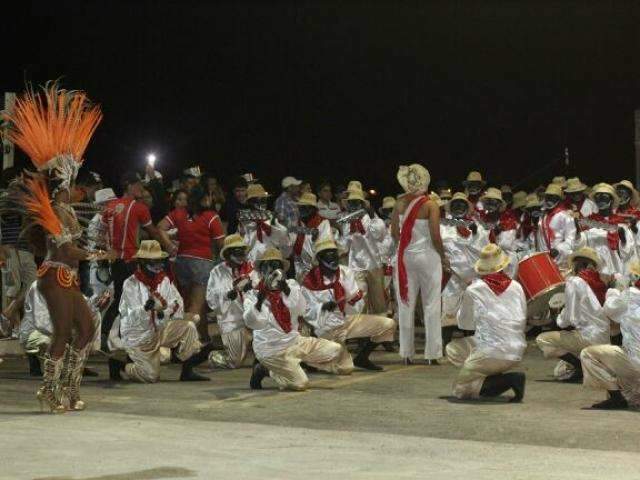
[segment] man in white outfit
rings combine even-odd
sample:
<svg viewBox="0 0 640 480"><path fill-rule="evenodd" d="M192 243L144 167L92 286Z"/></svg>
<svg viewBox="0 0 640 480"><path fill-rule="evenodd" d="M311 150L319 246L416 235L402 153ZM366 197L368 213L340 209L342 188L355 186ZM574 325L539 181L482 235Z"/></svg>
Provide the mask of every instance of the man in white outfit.
<svg viewBox="0 0 640 480"><path fill-rule="evenodd" d="M598 211L597 207L594 201L585 194L587 187L578 177L572 177L567 180L567 185L563 192L566 194L567 199L566 203L571 211L573 212L577 218L587 218Z"/></svg>
<svg viewBox="0 0 640 480"><path fill-rule="evenodd" d="M384 271L381 260L380 246L384 239L386 232L386 227L384 221L376 216L372 218L366 213L367 205L363 191L358 189L356 182L351 182L348 197L346 203L348 212L353 213L361 210L365 212L362 216L342 224L341 235L339 242L343 250L348 252L348 266L355 275L359 286L363 293L366 305L366 312L372 314L385 314L387 310L387 301L384 284Z"/></svg>
<svg viewBox="0 0 640 480"><path fill-rule="evenodd" d="M278 384L279 388L301 391L308 387L308 377L300 365L301 362L318 369L340 374L344 373L337 364L342 348L339 344L325 339L301 336L298 330L298 319L304 315L306 304L299 285L295 280L285 280L285 272L289 268L280 251L272 248L264 252L255 264L262 278L257 288L248 292L244 300L244 319L247 326L253 330L253 348L258 361L254 365L250 383L251 389L262 389L262 380L268 375Z"/></svg>
<svg viewBox="0 0 640 480"><path fill-rule="evenodd" d="M311 270L304 279L302 290L306 303L305 321L314 327L315 334L319 337L334 341L342 345L342 349L338 364L345 371L352 370L354 366L369 370L382 370L381 366L375 365L368 357L378 344L392 341L395 329L395 323L392 319L379 315L363 314L363 295L350 268L339 265L338 249L333 239L329 237L318 241L315 246L315 252L318 265ZM346 345L346 341L353 338L367 339L360 346L357 356L353 361Z"/></svg>
<svg viewBox="0 0 640 480"><path fill-rule="evenodd" d="M566 278L565 295L565 306L556 320L557 325L562 329L573 328L569 330L550 331L542 333L537 337L536 342L546 358L559 358L571 366L566 376L561 375L563 369L556 367L556 375L560 380L574 383L583 381L583 374L580 359L581 351L588 346L606 344L610 343L610 329L609 322L604 313L602 307L607 289L606 285L602 280L598 271L601 263L597 253L589 247L584 247L572 253L569 262L574 274Z"/></svg>
<svg viewBox="0 0 640 480"><path fill-rule="evenodd" d="M224 349L212 351L209 356L209 362L215 368L236 368L242 365L251 350L251 334L244 324L243 315L243 303L245 294L258 284L258 277L251 262L247 261L247 253L248 247L239 234L233 234L226 237L219 256L224 260L211 270L206 292L206 299L209 306L216 316Z"/></svg>
<svg viewBox="0 0 640 480"><path fill-rule="evenodd" d="M394 270L394 283L398 305L400 353L406 363L410 363L415 354L414 319L417 297L421 294L425 331L425 358L428 364L437 365L437 359L442 357L441 306L440 292L443 267L448 268L440 235L440 213L439 206L425 196L430 182L429 170L418 164L400 167L397 177L406 194L399 198L392 219L392 232L398 243L398 250L396 264Z"/></svg>
<svg viewBox="0 0 640 480"><path fill-rule="evenodd" d="M560 185L552 183L546 188L542 205L543 210L543 214L539 221L535 242L538 247L538 251L544 252L548 252L561 270L566 272L569 268L568 264L568 260L574 245L576 234L576 229L574 217L567 209L563 201L563 194Z"/></svg>
<svg viewBox="0 0 640 480"><path fill-rule="evenodd" d="M631 407L640 408L640 264L636 260L629 265L631 283L628 289L621 292L615 289L608 289L604 309L606 316L620 325L622 336L622 346L606 345L589 346L581 351L581 359L584 372L584 386L608 392L608 399L593 405L594 409L623 409Z"/></svg>
<svg viewBox="0 0 640 480"><path fill-rule="evenodd" d="M112 328L117 329L129 361L121 362L113 358L109 359L110 379L121 380L120 372L124 371L130 380L143 383L156 383L159 379L161 358L160 347L175 349L176 357L183 363L180 381L205 381L210 379L194 372L193 367L206 360L212 345L201 346L196 327L192 321L184 319L184 307L182 298L176 288L164 272L164 261L168 255L162 251L159 243L154 240L146 240L141 242L140 248L135 256L138 266L133 275L126 279L123 285L123 292L119 305L120 321L115 323Z"/></svg>
<svg viewBox="0 0 640 480"><path fill-rule="evenodd" d="M525 382L525 374L520 372L507 372L520 363L526 347L526 342L524 333L526 322L526 299L521 285L503 272L510 260L500 247L494 244L488 244L482 249L480 257L475 264L475 270L480 276L466 289L458 316L459 328L466 330L475 330L474 336L451 340L446 349L447 355L452 364L461 368L453 387L453 395L460 399L476 399L480 397L495 397L510 389L516 393L510 402L520 402L524 396Z"/></svg>

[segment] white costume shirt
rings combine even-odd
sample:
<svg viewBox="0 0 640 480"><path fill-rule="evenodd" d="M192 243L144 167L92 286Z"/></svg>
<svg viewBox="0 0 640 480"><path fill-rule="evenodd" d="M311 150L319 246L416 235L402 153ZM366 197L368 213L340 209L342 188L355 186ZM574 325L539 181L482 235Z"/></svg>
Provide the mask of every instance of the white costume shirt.
<svg viewBox="0 0 640 480"><path fill-rule="evenodd" d="M387 265L389 266L395 264L395 257L397 250L397 244L393 237L391 233L391 225L386 225L385 235L379 245L380 257L382 265Z"/></svg>
<svg viewBox="0 0 640 480"><path fill-rule="evenodd" d="M155 316L155 327L152 321L153 316L151 311L145 311L144 306L150 296L149 288L132 275L123 283L123 291L119 306L120 318L120 336L125 347L133 348L150 343L155 339L159 329L169 321L182 319L184 315L183 300L177 289L166 276L156 289L159 294L166 302L163 319L158 318L158 312Z"/></svg>
<svg viewBox="0 0 640 480"><path fill-rule="evenodd" d="M615 289L608 289L604 307L604 311L607 317L619 324L622 335L622 347L627 354L630 360L636 367L640 369L640 289L634 286L633 286L622 292Z"/></svg>
<svg viewBox="0 0 640 480"><path fill-rule="evenodd" d="M617 250L611 250L608 241L608 234L607 230L600 228L590 228L580 233L575 242L577 249L584 246L588 246L596 250L602 262L601 273L611 275L617 274L622 275L627 275L626 265L632 258L635 254L635 238L627 224L618 224L625 232L626 241L624 245L620 239Z"/></svg>
<svg viewBox="0 0 640 480"><path fill-rule="evenodd" d="M305 301L298 283L293 280L286 280L290 290L289 297L282 293L283 302L289 310L291 319L291 332L284 332L271 311L269 300L265 300L260 311L256 310L257 293L254 289L246 294L243 305L244 311L244 320L247 327L253 330L253 349L257 358L261 359L276 356L295 344L300 336L298 329L298 317L303 316L305 309Z"/></svg>
<svg viewBox="0 0 640 480"><path fill-rule="evenodd" d="M344 291L344 299L338 299L334 298L334 292L332 288L328 288L323 290L312 290L302 286L302 292L306 301L306 308L304 317L307 322L314 327L315 335L322 336L345 323L345 315L350 315L360 313L364 306L363 296L357 284L354 274L348 267L339 266L340 277L339 281ZM332 312L322 310L322 305L327 302L332 301L339 303L339 300L344 300L345 304L345 310L343 314L339 307ZM323 278L324 285L329 285L333 281Z"/></svg>
<svg viewBox="0 0 640 480"><path fill-rule="evenodd" d="M318 199L317 203L318 211L319 215L326 219L331 220L336 220L341 212L340 206L336 203L331 201L326 204L322 199Z"/></svg>
<svg viewBox="0 0 640 480"><path fill-rule="evenodd" d="M535 231L535 241L538 251L550 251L550 249L555 249L560 253L555 259L555 261L561 269L568 269L568 259L572 252L576 237L576 230L574 218L569 211L561 210L553 214L549 222L549 213L545 212L538 222L538 227ZM547 233L550 238L550 245L547 241ZM546 227L548 221L550 227Z"/></svg>
<svg viewBox="0 0 640 480"><path fill-rule="evenodd" d="M240 292L234 300L230 300L227 296L230 291L234 289L234 280L239 277L234 276L233 270L226 262L222 262L214 267L210 273L206 291L206 299L209 306L217 317L219 326L221 333L225 334L239 329L244 328L243 307L244 294ZM254 287L259 283L258 273L250 266L251 269L248 275L248 279Z"/></svg>
<svg viewBox="0 0 640 480"><path fill-rule="evenodd" d="M606 344L610 343L610 328L609 321L606 317L602 307L593 291L586 281L577 276L570 276L566 278L565 291L565 306L556 320L557 324L560 328L566 328L572 325L579 332L583 339L593 345Z"/></svg>
<svg viewBox="0 0 640 480"><path fill-rule="evenodd" d="M294 265L296 274L296 278L300 279L313 267L314 255L314 242L311 234L305 234L305 237L300 255L296 255L294 250ZM319 239L328 238L332 238L332 231L329 221L325 219L317 227ZM291 233L289 241L292 248L294 247L297 237L297 233Z"/></svg>
<svg viewBox="0 0 640 480"><path fill-rule="evenodd" d="M386 232L386 227L384 221L378 217L370 218L368 214L365 214L361 221L365 231L364 235L358 232L354 233L350 233L350 223L345 223L342 227L342 236L340 242L341 247L349 253L348 267L354 271L371 271L382 267L380 251L380 244L384 239Z"/></svg>
<svg viewBox="0 0 640 480"><path fill-rule="evenodd" d="M461 328L467 330L475 330L474 338L477 350L492 358L516 361L520 361L526 347L526 343L524 331L526 323L526 301L524 292L520 284L516 281L512 281L505 291L500 295L496 295L481 278L476 278L463 294L462 305L458 314L458 323Z"/></svg>
<svg viewBox="0 0 640 480"><path fill-rule="evenodd" d="M249 261L254 262L269 248L273 247L280 250L285 257L289 257L290 247L288 231L286 227L279 223L275 218L271 226L271 235L263 234L262 241L258 239L257 230L257 223L253 222L246 225L241 223L239 230L243 237L246 244L249 247L247 257Z"/></svg>

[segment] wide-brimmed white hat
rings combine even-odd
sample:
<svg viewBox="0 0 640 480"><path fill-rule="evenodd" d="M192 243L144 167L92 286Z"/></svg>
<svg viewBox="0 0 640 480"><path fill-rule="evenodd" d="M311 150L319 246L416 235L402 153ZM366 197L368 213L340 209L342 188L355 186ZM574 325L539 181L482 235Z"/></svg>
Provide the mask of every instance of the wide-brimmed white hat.
<svg viewBox="0 0 640 480"><path fill-rule="evenodd" d="M250 184L247 188L247 200L254 198L267 198L270 196L261 184L256 183Z"/></svg>
<svg viewBox="0 0 640 480"><path fill-rule="evenodd" d="M619 198L613 186L607 183L602 182L594 185L590 193L591 199L595 200L595 195L599 193L605 193L611 195L613 199L612 206L613 209L617 208L619 204Z"/></svg>
<svg viewBox="0 0 640 480"><path fill-rule="evenodd" d="M614 189L618 187L623 187L629 189L631 192L631 197L630 204L635 207L640 203L640 197L639 193L636 189L631 181L625 179L613 185Z"/></svg>
<svg viewBox="0 0 640 480"><path fill-rule="evenodd" d="M289 267L289 261L284 258L282 252L278 249L274 247L268 247L263 253L255 262L256 267L258 268L262 262L274 260L282 262L284 272L288 271Z"/></svg>
<svg viewBox="0 0 640 480"><path fill-rule="evenodd" d="M500 271L507 267L510 262L509 256L505 254L501 247L492 243L490 243L481 250L479 259L475 262L474 269L478 274L483 275L499 272Z"/></svg>
<svg viewBox="0 0 640 480"><path fill-rule="evenodd" d="M596 266L599 269L602 264L602 261L596 250L592 249L594 248L584 246L578 249L571 254L569 258L569 263L572 267L575 259L580 258L585 258L592 261Z"/></svg>
<svg viewBox="0 0 640 480"><path fill-rule="evenodd" d="M317 198L315 194L308 192L303 194L302 194L296 203L300 206L308 206L317 207Z"/></svg>
<svg viewBox="0 0 640 480"><path fill-rule="evenodd" d="M230 249L235 248L241 248L248 249L248 245L245 242L242 236L238 234L232 234L225 237L224 241L223 246L220 252L220 257L224 259L225 252Z"/></svg>
<svg viewBox="0 0 640 480"><path fill-rule="evenodd" d="M524 191L518 191L513 194L513 199L512 208L516 209L521 208L523 208L526 204L527 197L527 193Z"/></svg>
<svg viewBox="0 0 640 480"><path fill-rule="evenodd" d="M397 178L404 191L407 193L414 194L426 193L430 183L430 175L428 170L423 166L419 164L412 164L408 166L400 166L397 174Z"/></svg>
<svg viewBox="0 0 640 480"><path fill-rule="evenodd" d="M483 185L487 184L486 183L486 182L482 177L481 173L477 171L471 171L467 176L466 181L465 179L462 183L465 187L468 183L473 182L479 182Z"/></svg>
<svg viewBox="0 0 640 480"><path fill-rule="evenodd" d="M380 208L385 209L392 209L394 208L396 204L396 200L393 196L388 196L383 198L382 207Z"/></svg>
<svg viewBox="0 0 640 480"><path fill-rule="evenodd" d="M95 192L95 200L94 200L96 204L102 204L111 200L117 198L112 188L103 188Z"/></svg>
<svg viewBox="0 0 640 480"><path fill-rule="evenodd" d="M161 247L159 242L155 240L143 240L141 243L139 248L134 257L138 259L148 259L153 260L164 259L168 257L168 253L164 252Z"/></svg>
<svg viewBox="0 0 640 480"><path fill-rule="evenodd" d="M587 185L583 183L578 177L572 177L567 180L566 184L566 188L563 190L567 193L575 193L584 191L587 189Z"/></svg>

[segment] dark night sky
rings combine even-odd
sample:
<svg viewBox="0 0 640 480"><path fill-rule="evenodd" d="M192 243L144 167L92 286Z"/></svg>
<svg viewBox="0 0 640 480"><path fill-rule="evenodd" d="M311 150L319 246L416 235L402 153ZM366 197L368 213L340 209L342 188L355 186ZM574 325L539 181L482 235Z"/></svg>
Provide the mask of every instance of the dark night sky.
<svg viewBox="0 0 640 480"><path fill-rule="evenodd" d="M355 2L263 2L66 2L30 3L12 22L5 22L4 62L0 76L3 89L20 90L25 77L35 83L62 76L65 87L85 89L103 107L105 118L87 154L88 165L113 178L128 165L141 166L147 150L158 152L160 169L167 170L196 163L226 179L242 170L252 170L272 187L283 175L291 174L315 180L326 176L339 181L360 177L366 184L393 194L397 188L394 178L398 164L419 161L431 170L432 178L459 181L472 167L482 170L492 182L528 180L529 185L559 173L578 173L590 182L633 176L633 110L640 106L640 8L625 2L447 2L441 3ZM537 169L559 157L567 144L575 167L565 172L561 165L532 176Z"/></svg>

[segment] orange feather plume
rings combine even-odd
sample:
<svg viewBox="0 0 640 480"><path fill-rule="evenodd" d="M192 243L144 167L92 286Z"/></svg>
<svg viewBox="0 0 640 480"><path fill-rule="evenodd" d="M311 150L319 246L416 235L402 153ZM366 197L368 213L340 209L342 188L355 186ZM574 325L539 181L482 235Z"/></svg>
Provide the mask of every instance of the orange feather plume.
<svg viewBox="0 0 640 480"><path fill-rule="evenodd" d="M57 82L50 82L37 92L29 88L15 103L13 110L4 114L4 119L10 122L7 135L8 139L17 145L27 154L38 169L43 168L48 161L59 155L69 155L77 162L81 162L85 151L91 138L102 118L101 107L92 104L85 93L81 91L68 91L59 88Z"/></svg>
<svg viewBox="0 0 640 480"><path fill-rule="evenodd" d="M61 235L63 231L62 225L51 204L51 201L44 177L39 176L26 177L24 181L26 191L23 191L20 195L20 202L26 209L29 215L35 224L39 225L47 232L53 235Z"/></svg>

